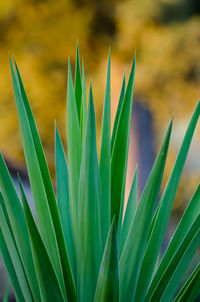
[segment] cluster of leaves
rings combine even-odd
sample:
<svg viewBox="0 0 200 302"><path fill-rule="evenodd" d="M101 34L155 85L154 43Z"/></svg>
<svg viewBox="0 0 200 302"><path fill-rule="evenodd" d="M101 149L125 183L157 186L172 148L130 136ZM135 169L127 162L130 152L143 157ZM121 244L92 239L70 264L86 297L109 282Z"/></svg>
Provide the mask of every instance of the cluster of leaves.
<svg viewBox="0 0 200 302"><path fill-rule="evenodd" d="M90 87L88 106L86 96L84 65L81 72L78 49L77 50L75 81L73 84L70 63L68 61L67 121L68 161L66 157L57 127L55 133L56 183L57 197L55 194L38 132L17 65L10 61L14 92L27 167L37 215L37 221L32 214L19 176L19 184L21 192L21 199L17 194L2 155L0 155L0 249L14 289L17 301L124 301L172 301L184 274L200 242L200 186L196 191L189 204L163 257L159 261L159 252L170 215L183 168L200 112L200 101L196 106L172 171L165 189L156 208L159 193L169 145L172 126L171 121L138 205L137 204L137 170L136 170L124 215L124 197L132 104L135 63L134 59L127 85L124 77L113 129L111 137L110 114L110 54L109 54L102 125L100 157L98 161L96 141L96 126L92 87ZM177 295L174 301L193 301L199 292L200 272L200 265L198 265Z"/></svg>

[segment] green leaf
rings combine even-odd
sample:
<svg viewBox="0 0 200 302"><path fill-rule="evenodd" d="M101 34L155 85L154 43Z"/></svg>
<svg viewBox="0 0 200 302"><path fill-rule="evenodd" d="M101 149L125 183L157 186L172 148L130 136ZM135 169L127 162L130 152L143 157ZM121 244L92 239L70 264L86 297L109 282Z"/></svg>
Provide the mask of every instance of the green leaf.
<svg viewBox="0 0 200 302"><path fill-rule="evenodd" d="M184 255L181 260L179 265L177 267L164 292L160 301L162 302L169 301L169 302L172 301L179 284L183 277L188 266L200 243L200 229L197 234L195 236L191 243L184 254ZM200 221L198 222L199 224L200 222Z"/></svg>
<svg viewBox="0 0 200 302"><path fill-rule="evenodd" d="M13 265L12 260L9 253L5 240L2 233L1 228L0 230L0 247L1 255L8 273L9 277L15 292L15 296L17 297L19 301L25 302L25 301L19 281Z"/></svg>
<svg viewBox="0 0 200 302"><path fill-rule="evenodd" d="M87 115L87 105L86 88L85 77L84 64L82 60L82 101L81 105L82 103L81 110L82 108L81 113L81 131L82 143L83 141L85 132L85 128Z"/></svg>
<svg viewBox="0 0 200 302"><path fill-rule="evenodd" d="M167 225L173 205L176 193L182 172L184 165L189 149L194 132L199 117L200 111L200 101L195 109L191 119L187 130L181 147L168 182L166 186L165 190L161 198L160 203L156 217L153 224L150 237L143 261L143 264L141 269L136 298L138 302L143 300L150 282L157 258ZM151 261L148 260L151 259Z"/></svg>
<svg viewBox="0 0 200 302"><path fill-rule="evenodd" d="M173 256L161 277L157 283L152 295L149 300L145 299L146 301L150 301L152 302L156 301L160 301L164 302L171 301L180 282L193 256L197 248L200 243L200 215L199 215L186 235L183 241L179 247L177 251Z"/></svg>
<svg viewBox="0 0 200 302"><path fill-rule="evenodd" d="M45 245L39 232L29 207L21 181L19 178L19 183L24 210L28 227L29 235L31 240L31 244L34 262L36 269L37 277L39 281L40 290L42 298L42 301L66 301L65 296L62 291L56 272L54 269L53 265L49 256L49 251L47 252Z"/></svg>
<svg viewBox="0 0 200 302"><path fill-rule="evenodd" d="M137 167L135 173L133 180L129 196L127 204L123 221L121 234L120 237L120 257L129 231L137 209L137 176L138 174Z"/></svg>
<svg viewBox="0 0 200 302"><path fill-rule="evenodd" d="M187 280L177 296L176 297L174 301L175 302L186 302L184 301L190 302L194 302L196 298L200 293L200 262L192 273L190 277Z"/></svg>
<svg viewBox="0 0 200 302"><path fill-rule="evenodd" d="M104 248L107 237L110 225L111 213L111 209L110 205L111 201L111 147L110 143L111 121L110 95L110 50L109 52L107 72L107 76L105 94L103 113L102 124L101 146L100 155L100 162L99 166L100 172L101 197L100 206L101 227L102 229L102 243Z"/></svg>
<svg viewBox="0 0 200 302"><path fill-rule="evenodd" d="M6 207L5 202L3 198L3 196L0 190L0 204L3 210L3 212L5 216L6 221L8 225L11 235L13 239L14 244L15 244L17 250L17 244L13 233L12 228L8 214Z"/></svg>
<svg viewBox="0 0 200 302"><path fill-rule="evenodd" d="M117 129L119 123L119 119L121 111L122 105L124 100L125 94L125 76L124 74L122 85L119 101L116 114L115 117L112 133L111 146L111 154L112 154L114 143L116 135Z"/></svg>
<svg viewBox="0 0 200 302"><path fill-rule="evenodd" d="M38 301L40 301L40 296L38 284L32 256L30 242L24 214L23 209L17 194L11 178L1 153L0 154L0 185L7 214L9 218L9 222L8 229L11 225L12 229L11 236L14 235L15 240L20 256L23 266L33 297Z"/></svg>
<svg viewBox="0 0 200 302"><path fill-rule="evenodd" d="M9 282L6 287L5 294L4 292L3 302L8 302L9 295L9 291L10 285Z"/></svg>
<svg viewBox="0 0 200 302"><path fill-rule="evenodd" d="M137 283L142 262L150 229L151 223L152 218L154 213L159 192L164 169L169 143L171 132L172 125L172 121L171 121L164 140L149 177L140 200L140 202L134 219L131 225L121 256L119 265L120 279L120 301L133 301L135 294Z"/></svg>
<svg viewBox="0 0 200 302"><path fill-rule="evenodd" d="M14 59L14 64L17 78L22 98L23 104L25 108L26 113L30 129L35 150L37 157L38 162L40 169L40 171L42 178L50 209L51 212L57 212L56 209L56 202L55 195L47 163L43 150L41 142L37 129L36 125L30 105L28 100L22 80L16 63Z"/></svg>
<svg viewBox="0 0 200 302"><path fill-rule="evenodd" d="M200 186L198 186L198 187L184 214L172 238L158 268L155 274L151 283L147 294L147 298L149 298L153 292L157 284L168 265L174 254L175 254L183 240L185 236L200 213Z"/></svg>
<svg viewBox="0 0 200 302"><path fill-rule="evenodd" d="M18 280L22 293L19 291L20 296L23 293L22 301L33 301L29 287L25 276L20 258L17 251L10 232L2 207L0 205L0 227L1 237L3 237L10 258L12 262L12 269L14 269L15 274Z"/></svg>
<svg viewBox="0 0 200 302"><path fill-rule="evenodd" d="M100 202L100 183L98 163L96 140L96 127L95 114L93 100L92 89L90 88L89 104L84 141L80 176L79 197L79 229L78 252L78 300L81 302L92 302L94 298L95 290L102 254L102 241L101 237L100 214L99 204Z"/></svg>
<svg viewBox="0 0 200 302"><path fill-rule="evenodd" d="M50 251L50 255L57 270L63 290L66 286L68 298L75 299L75 288L70 266L69 264L66 246L62 229L55 196L46 161L39 136L33 116L25 91L16 63L15 66L18 83L16 80L14 72L11 63L11 69L13 80L15 97L16 101L20 125L26 160L36 208L38 221L39 221L41 233Z"/></svg>
<svg viewBox="0 0 200 302"><path fill-rule="evenodd" d="M69 186L70 208L70 212L72 231L73 239L74 241L75 251L77 251L78 222L78 196L79 184L80 170L82 150L82 146L80 129L79 125L78 116L76 108L76 103L73 85L71 72L70 61L68 61L68 76L67 99L67 133L68 155L68 160L69 182Z"/></svg>
<svg viewBox="0 0 200 302"><path fill-rule="evenodd" d="M126 175L126 171L128 151L129 141L130 127L131 115L133 92L133 86L135 66L135 59L134 59L128 83L126 92L121 111L115 139L113 149L111 163L111 220L115 215L116 219L116 224L121 227L121 222L119 219L120 207L122 207L121 203L123 192L124 179Z"/></svg>
<svg viewBox="0 0 200 302"><path fill-rule="evenodd" d="M37 218L39 223L41 234L49 251L52 263L54 265L59 278L59 281L62 285L63 290L64 288L64 282L58 248L55 232L51 215L44 186L39 164L33 138L30 127L29 122L25 108L22 97L11 62L11 69L13 84L14 92L18 115L21 133L24 151L26 161L32 190L37 214Z"/></svg>
<svg viewBox="0 0 200 302"><path fill-rule="evenodd" d="M76 59L75 76L75 92L76 104L78 116L79 122L80 124L81 117L81 113L82 89L81 72L80 67L79 50L78 44L77 42Z"/></svg>
<svg viewBox="0 0 200 302"><path fill-rule="evenodd" d="M95 297L94 301L96 302L119 301L119 283L118 260L118 255L117 236L115 220L114 219L111 225L106 244L99 273Z"/></svg>
<svg viewBox="0 0 200 302"><path fill-rule="evenodd" d="M63 147L59 133L57 127L56 128L55 139L56 153L55 151L56 157L56 180L57 194L58 208L61 220L62 227L64 234L65 240L67 247L69 258L73 273L75 279L75 264L74 249L71 230L71 225L69 209L69 199L68 176L68 171L67 164Z"/></svg>

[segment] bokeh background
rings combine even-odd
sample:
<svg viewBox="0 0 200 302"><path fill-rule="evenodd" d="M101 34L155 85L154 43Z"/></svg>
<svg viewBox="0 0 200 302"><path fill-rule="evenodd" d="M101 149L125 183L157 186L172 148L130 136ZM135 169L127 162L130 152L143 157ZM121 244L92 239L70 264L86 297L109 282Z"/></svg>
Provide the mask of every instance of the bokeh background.
<svg viewBox="0 0 200 302"><path fill-rule="evenodd" d="M140 159L140 163L147 161L150 147L156 154L173 113L175 118L174 123L172 140L164 180L165 185L192 112L200 96L200 0L142 0L138 1L122 0L56 0L0 0L0 7L0 149L13 168L20 169L25 169L24 159L12 89L11 77L9 67L8 54L14 55L19 67L36 120L52 175L54 178L54 124L56 119L63 140L66 146L65 120L67 71L67 61L69 55L74 70L76 45L78 39L81 57L84 61L86 73L87 87L91 79L93 84L97 121L98 139L99 143L108 51L110 46L112 57L111 65L112 89L112 122L114 118L124 72L128 75L133 57L136 49L137 57L134 97L136 104L148 112L151 122L151 134L148 127L140 127L141 123L136 125L134 138L131 144L134 165ZM174 210L172 218L176 224L179 217L192 195L200 179L200 138L198 126L189 155L176 199ZM138 139L146 141L145 150L141 156L138 146ZM152 147L148 146L148 137L152 137L151 142ZM135 115L137 121L137 109Z"/></svg>

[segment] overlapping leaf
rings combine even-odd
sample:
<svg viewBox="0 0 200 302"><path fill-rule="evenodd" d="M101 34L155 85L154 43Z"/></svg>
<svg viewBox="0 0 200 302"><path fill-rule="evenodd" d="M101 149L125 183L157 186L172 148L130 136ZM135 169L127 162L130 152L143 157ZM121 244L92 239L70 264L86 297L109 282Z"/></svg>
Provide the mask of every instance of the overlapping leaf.
<svg viewBox="0 0 200 302"><path fill-rule="evenodd" d="M119 119L120 115L123 102L125 94L125 75L123 79L122 85L119 101L116 114L115 117L112 133L111 144L111 154L112 154L114 143L116 135L117 129L119 123Z"/></svg>
<svg viewBox="0 0 200 302"><path fill-rule="evenodd" d="M104 247L106 240L110 225L111 217L111 207L110 209L111 201L110 203L111 197L111 146L110 142L111 138L110 139L111 127L111 121L110 88L110 51L109 54L107 72L107 76L105 94L103 114L102 125L101 145L100 156L100 162L99 166L100 172L101 197L100 206L101 226L102 232L102 242Z"/></svg>
<svg viewBox="0 0 200 302"><path fill-rule="evenodd" d="M117 234L115 222L113 219L110 229L107 241L105 248L99 273L97 286L94 301L96 302L119 301L119 283L118 260L118 253Z"/></svg>
<svg viewBox="0 0 200 302"><path fill-rule="evenodd" d="M172 123L171 121L166 135L147 182L140 200L139 206L134 219L131 225L121 256L119 264L120 280L120 301L132 301L135 294L138 279L141 266L150 228L151 222L155 208L159 192L166 159L169 143L171 133Z"/></svg>
<svg viewBox="0 0 200 302"><path fill-rule="evenodd" d="M198 187L184 214L171 241L170 242L166 251L156 272L148 290L146 297L147 301L151 295L165 270L173 256L177 251L185 236L194 222L196 218L200 215L200 186L198 186Z"/></svg>
<svg viewBox="0 0 200 302"><path fill-rule="evenodd" d="M39 281L40 290L42 299L42 301L46 302L51 301L57 301L61 302L65 301L65 293L63 293L62 289L59 283L56 272L52 264L51 260L49 256L49 252L47 252L45 245L41 237L33 217L26 198L21 182L19 182L21 193L22 200L24 208L25 215L31 242L32 251L34 259L34 263L36 268L37 277Z"/></svg>
<svg viewBox="0 0 200 302"><path fill-rule="evenodd" d="M9 227L6 221L5 215L4 215L2 207L0 205L0 219L1 223L0 224L1 228L0 232L0 236L2 240L4 241L0 243L3 254L3 258L7 260L6 263L9 267L11 275L11 279L14 283L13 284L16 291L17 296L24 301L33 301L29 287L24 273L22 264L15 245L13 241L12 236L10 232ZM6 251L9 254L5 254Z"/></svg>
<svg viewBox="0 0 200 302"><path fill-rule="evenodd" d="M15 294L16 298L18 298L19 301L25 302L25 301L20 284L16 273L15 270L14 266L12 262L12 259L9 253L6 242L1 230L0 231L0 247L1 255L8 273L10 280L14 289Z"/></svg>
<svg viewBox="0 0 200 302"><path fill-rule="evenodd" d="M67 134L68 156L68 160L69 182L69 186L70 208L70 213L72 230L72 234L74 242L74 250L77 251L78 221L78 196L79 184L80 170L82 151L82 146L80 129L78 116L77 112L75 95L73 85L72 77L71 72L70 61L68 61L68 75L67 98Z"/></svg>
<svg viewBox="0 0 200 302"><path fill-rule="evenodd" d="M83 142L85 132L85 128L87 115L87 105L86 88L85 77L84 64L82 60L82 101L81 106L82 104L81 109L81 134L82 140Z"/></svg>
<svg viewBox="0 0 200 302"><path fill-rule="evenodd" d="M20 127L25 156L32 190L38 219L40 227L41 234L50 252L51 260L58 274L59 281L64 292L67 289L68 298L75 299L75 289L70 267L64 238L54 192L43 150L31 110L23 85L16 63L15 62L16 76L14 72L11 61L11 70L15 97L17 108Z"/></svg>
<svg viewBox="0 0 200 302"><path fill-rule="evenodd" d="M188 301L186 302L191 302L195 301L195 299L200 293L200 262L192 273L191 275L185 283L184 285L175 299L174 302L183 302Z"/></svg>
<svg viewBox="0 0 200 302"><path fill-rule="evenodd" d="M1 154L0 155L0 184L3 196L3 200L5 203L6 212L9 218L9 221L7 226L11 225L12 229L11 234L13 233L15 240L17 246L26 276L33 295L40 302L40 297L38 284L35 270L31 252L30 242L27 229L24 213L22 207L10 176L5 163Z"/></svg>
<svg viewBox="0 0 200 302"><path fill-rule="evenodd" d="M80 124L81 118L81 112L82 94L82 89L81 72L80 67L79 50L78 44L77 42L76 59L75 76L75 95L77 111L79 122Z"/></svg>
<svg viewBox="0 0 200 302"><path fill-rule="evenodd" d="M128 200L124 217L122 226L122 230L120 236L120 256L126 240L127 238L128 233L130 229L131 224L133 221L137 208L137 168L134 176L132 184L131 189Z"/></svg>
<svg viewBox="0 0 200 302"><path fill-rule="evenodd" d="M117 226L120 225L119 230L121 226L121 219L119 222L120 208L124 206L121 203L123 192L124 179L126 175L127 158L129 142L130 126L131 115L133 92L133 86L135 66L135 59L134 59L131 70L128 83L127 88L124 99L119 118L119 121L115 137L114 142L111 161L111 220L115 215L116 221Z"/></svg>
<svg viewBox="0 0 200 302"><path fill-rule="evenodd" d="M76 266L75 261L76 261L74 248L72 238L71 222L70 218L69 203L69 192L68 175L68 171L67 164L63 147L57 127L56 128L55 140L56 158L56 180L57 194L58 208L61 220L62 227L64 235L70 261L71 267L75 278L75 268Z"/></svg>
<svg viewBox="0 0 200 302"><path fill-rule="evenodd" d="M166 186L165 190L161 198L160 204L156 216L152 229L150 239L149 238L147 249L144 256L143 263L141 270L137 293L136 292L136 297L137 301L143 301L144 296L149 284L159 251L168 222L177 190L181 175L184 165L189 149L196 125L199 117L200 111L200 101L195 109L191 119L187 130L181 147L168 182ZM148 260L151 259L151 261Z"/></svg>
<svg viewBox="0 0 200 302"><path fill-rule="evenodd" d="M147 298L144 300L153 302L156 301L171 301L178 285L183 275L197 248L200 243L200 214L192 225L181 244L176 252L173 256L158 282L157 283L155 288L150 298Z"/></svg>
<svg viewBox="0 0 200 302"><path fill-rule="evenodd" d="M79 191L79 220L78 224L79 228L78 249L78 300L82 302L86 301L91 302L93 301L102 254L102 244L100 220L100 210L99 206L100 200L100 180L98 162L96 140L96 128L95 115L92 92L91 87L90 89L89 104L87 118L85 136L84 141L81 167Z"/></svg>

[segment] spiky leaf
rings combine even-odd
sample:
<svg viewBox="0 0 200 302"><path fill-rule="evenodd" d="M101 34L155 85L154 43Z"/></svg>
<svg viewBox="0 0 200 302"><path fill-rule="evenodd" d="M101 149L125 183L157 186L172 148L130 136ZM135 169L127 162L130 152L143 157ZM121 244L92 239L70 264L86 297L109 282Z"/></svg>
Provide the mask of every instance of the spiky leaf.
<svg viewBox="0 0 200 302"><path fill-rule="evenodd" d="M102 127L101 143L100 158L100 180L101 190L100 213L101 218L102 238L103 247L104 247L109 229L111 216L111 209L110 205L111 195L111 149L110 141L111 121L110 96L110 52L109 52L106 84L104 104L103 112Z"/></svg>
<svg viewBox="0 0 200 302"><path fill-rule="evenodd" d="M42 301L57 301L61 302L65 301L65 294L63 293L59 283L58 278L53 266L50 258L38 229L33 217L30 209L28 203L21 181L19 179L20 190L26 218L26 220L31 241L32 252L34 258L34 262L36 269L37 277L39 281L40 290L42 299Z"/></svg>
<svg viewBox="0 0 200 302"><path fill-rule="evenodd" d="M171 301L176 290L184 274L186 269L192 258L197 248L200 243L200 214L191 227L177 251L173 256L158 282L157 283L154 291L151 296L147 301L152 301L150 302L159 301Z"/></svg>
<svg viewBox="0 0 200 302"><path fill-rule="evenodd" d="M145 254L139 280L138 289L136 296L137 301L143 301L144 296L147 289L149 285L159 251L164 235L171 212L182 171L184 166L196 125L199 117L200 111L200 101L195 109L191 119L187 130L181 147L168 182L166 186L165 190L161 198L160 204L158 210L152 229L151 234ZM148 260L151 259L151 261Z"/></svg>
<svg viewBox="0 0 200 302"><path fill-rule="evenodd" d="M46 243L50 250L50 255L58 273L59 279L63 288L63 291L65 291L64 287L66 287L68 296L73 300L75 296L75 291L74 284L70 269L66 247L64 240L64 235L62 229L54 192L51 180L46 161L41 143L34 119L20 75L16 62L15 65L17 80L16 80L11 61L10 60L14 91L21 131L26 161L35 204L37 213L37 217L40 225L41 233Z"/></svg>
<svg viewBox="0 0 200 302"><path fill-rule="evenodd" d="M95 297L94 301L96 302L119 301L119 284L118 261L118 253L117 234L115 221L113 220L112 224L111 225L106 244L99 273Z"/></svg>
<svg viewBox="0 0 200 302"><path fill-rule="evenodd" d="M82 89L81 72L80 67L79 50L78 44L77 42L76 59L75 76L75 93L76 103L77 111L79 122L80 124L81 118L81 113L82 95Z"/></svg>
<svg viewBox="0 0 200 302"><path fill-rule="evenodd" d="M124 179L126 174L127 157L129 142L130 125L132 104L133 90L133 86L135 66L135 59L134 59L131 70L126 92L121 111L115 139L113 149L111 163L111 218L116 217L116 223L118 227L118 222L121 228L121 221L119 222L119 217L123 192Z"/></svg>
<svg viewBox="0 0 200 302"><path fill-rule="evenodd" d="M33 295L36 299L40 300L40 296L38 284L32 256L31 251L30 242L27 229L24 213L19 199L14 186L11 178L1 153L0 154L0 184L2 192L3 200L5 204L6 211L9 218L8 229L10 224L12 228L11 235L14 234L15 241L23 264L23 267L27 276L28 281Z"/></svg>
<svg viewBox="0 0 200 302"><path fill-rule="evenodd" d="M135 217L131 225L125 245L122 252L119 265L120 279L120 301L126 301L128 302L133 300L135 293L140 270L150 229L151 222L155 208L159 192L166 159L169 143L171 133L172 123L171 122L160 150L153 167L150 175L147 182L142 195L140 201Z"/></svg>
<svg viewBox="0 0 200 302"><path fill-rule="evenodd" d="M133 180L127 204L123 221L121 234L120 235L120 256L126 240L130 229L131 224L135 216L135 215L137 208L137 168Z"/></svg>
<svg viewBox="0 0 200 302"><path fill-rule="evenodd" d="M82 142L83 142L85 131L86 122L87 114L87 105L86 88L85 77L84 64L82 60L82 101L81 105L82 103L81 110L81 132Z"/></svg>
<svg viewBox="0 0 200 302"><path fill-rule="evenodd" d="M88 301L89 302L93 302L95 291L102 253L102 241L101 237L100 214L99 204L100 202L100 184L98 162L96 140L96 127L94 106L93 101L92 90L90 87L89 105L87 117L85 136L84 141L80 176L79 197L79 222L78 224L79 228L78 251L78 298L80 302Z"/></svg>
<svg viewBox="0 0 200 302"><path fill-rule="evenodd" d="M77 250L78 222L78 196L79 184L80 170L82 151L82 146L80 129L79 124L78 116L76 108L76 103L71 72L70 62L68 59L68 75L67 98L67 134L68 156L68 160L69 182L69 186L70 208L70 212L72 231L73 240L74 240L75 251Z"/></svg>
<svg viewBox="0 0 200 302"><path fill-rule="evenodd" d="M69 258L72 270L75 278L75 266L76 268L75 261L76 261L75 257L75 253L73 244L71 226L71 222L69 208L69 194L68 173L68 169L64 151L62 143L57 127L56 128L55 134L56 160L56 180L57 194L58 208L61 220L63 232L64 234L65 240L67 247Z"/></svg>
<svg viewBox="0 0 200 302"><path fill-rule="evenodd" d="M22 293L17 291L17 295L18 293L21 297L21 294L23 294L22 299L22 301L33 301L32 298L31 294L23 269L22 263L15 245L13 241L12 236L9 229L2 207L0 205L0 224L1 230L0 228L1 237L5 240L5 244L7 248L8 252L7 258L8 256L11 260L12 258L12 269L16 276L19 282L19 283ZM14 284L18 286L19 285L15 282Z"/></svg>
<svg viewBox="0 0 200 302"><path fill-rule="evenodd" d="M122 105L124 100L125 92L125 77L124 75L123 80L121 90L119 101L116 114L115 117L112 133L111 144L111 154L112 154L114 143L116 135L117 129L119 123L119 119L121 111Z"/></svg>
<svg viewBox="0 0 200 302"><path fill-rule="evenodd" d="M195 301L195 299L200 293L200 262L185 283L184 285L175 299L174 302L183 302L188 301L186 302L191 302Z"/></svg>

